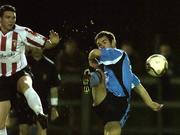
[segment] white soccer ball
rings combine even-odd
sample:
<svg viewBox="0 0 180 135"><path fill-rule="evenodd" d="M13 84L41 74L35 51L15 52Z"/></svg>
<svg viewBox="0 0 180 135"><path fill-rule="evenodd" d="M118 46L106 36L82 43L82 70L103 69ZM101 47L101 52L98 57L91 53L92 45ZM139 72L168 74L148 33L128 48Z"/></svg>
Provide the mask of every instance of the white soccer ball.
<svg viewBox="0 0 180 135"><path fill-rule="evenodd" d="M168 68L168 62L167 60L163 55L159 54L154 54L150 56L149 56L146 61L146 69L147 73L154 77L160 77L165 74Z"/></svg>

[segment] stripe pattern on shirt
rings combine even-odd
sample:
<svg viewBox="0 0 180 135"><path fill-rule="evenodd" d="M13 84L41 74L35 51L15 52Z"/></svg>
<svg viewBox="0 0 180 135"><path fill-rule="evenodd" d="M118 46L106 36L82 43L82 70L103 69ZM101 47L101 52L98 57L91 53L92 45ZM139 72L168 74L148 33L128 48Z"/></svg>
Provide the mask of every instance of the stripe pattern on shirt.
<svg viewBox="0 0 180 135"><path fill-rule="evenodd" d="M22 69L27 66L27 62L25 54L25 48L26 44L28 46L38 47L42 48L44 45L46 41L46 37L37 33L33 32L28 28L16 25L15 24L15 29L12 30L5 34L3 34L0 30L0 77L3 76L10 76L14 74ZM28 29L29 31L26 30ZM30 31L32 32L29 32ZM31 40L28 40L29 39Z"/></svg>

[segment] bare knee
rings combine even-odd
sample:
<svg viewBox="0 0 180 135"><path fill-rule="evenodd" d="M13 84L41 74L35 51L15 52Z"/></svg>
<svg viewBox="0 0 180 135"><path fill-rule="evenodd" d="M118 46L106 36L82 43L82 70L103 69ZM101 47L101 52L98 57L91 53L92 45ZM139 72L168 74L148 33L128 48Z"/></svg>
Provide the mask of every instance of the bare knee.
<svg viewBox="0 0 180 135"><path fill-rule="evenodd" d="M19 129L20 135L29 135L29 126L26 124L21 124L19 127Z"/></svg>
<svg viewBox="0 0 180 135"><path fill-rule="evenodd" d="M3 120L0 120L0 130L5 128L6 126L6 120L4 118L0 118L1 119ZM1 117L1 116L0 115L0 117Z"/></svg>
<svg viewBox="0 0 180 135"><path fill-rule="evenodd" d="M0 109L1 107L0 112L0 129L4 129L6 124L5 125L7 117L10 110L11 105L9 100L6 101L1 101L0 104Z"/></svg>
<svg viewBox="0 0 180 135"><path fill-rule="evenodd" d="M47 135L47 129L42 129L42 128L39 122L37 122L37 134L40 135Z"/></svg>
<svg viewBox="0 0 180 135"><path fill-rule="evenodd" d="M4 129L6 126L5 127L5 123L6 122L2 121L0 123L0 130Z"/></svg>
<svg viewBox="0 0 180 135"><path fill-rule="evenodd" d="M28 88L32 87L32 80L30 76L24 75L26 76L22 76L18 81L17 84L17 88L20 93L24 93Z"/></svg>
<svg viewBox="0 0 180 135"><path fill-rule="evenodd" d="M120 123L117 121L114 121L112 122L105 123L107 124L104 126L104 135L121 135L121 130Z"/></svg>

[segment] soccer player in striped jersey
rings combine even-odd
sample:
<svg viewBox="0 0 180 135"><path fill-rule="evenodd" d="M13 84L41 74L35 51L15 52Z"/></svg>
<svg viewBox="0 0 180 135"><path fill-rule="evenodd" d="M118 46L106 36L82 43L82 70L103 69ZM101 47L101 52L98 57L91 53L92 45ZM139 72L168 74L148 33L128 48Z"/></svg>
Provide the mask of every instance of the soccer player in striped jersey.
<svg viewBox="0 0 180 135"><path fill-rule="evenodd" d="M43 50L38 48L30 47L28 47L28 53L27 60L33 74L33 87L36 91L40 97L43 108L44 113L48 115L49 116L49 120L53 121L54 120L59 116L57 109L58 103L58 88L60 87L61 79L61 78L56 69L54 62L52 61L43 54ZM9 118L16 118L16 121L19 125L19 134L22 135L30 135L32 130L31 129L32 125L36 125L37 130L36 134L39 135L47 135L47 129L42 129L38 122L36 118L36 115L29 107L26 100L22 94L17 94L17 98L15 102L19 102L18 103L14 105L14 117L13 115Z"/></svg>
<svg viewBox="0 0 180 135"><path fill-rule="evenodd" d="M142 85L140 81L136 75L132 71L129 59L127 54L122 50L116 48L116 40L114 34L110 32L106 31L102 31L95 36L95 42L99 49L93 49L89 54L89 65L97 70L100 64L104 66L104 75L100 72L95 72L91 73L90 81L90 85L93 89L92 88L92 93L94 101L93 108L94 110L104 122L104 135L121 135L121 129L124 125L128 117L128 113L130 110L130 101L132 88L142 98L146 105L150 107L153 111L158 111L162 109L163 105L153 101L146 90Z"/></svg>
<svg viewBox="0 0 180 135"><path fill-rule="evenodd" d="M32 85L31 73L28 67L27 62L25 55L25 46L29 46L41 48L48 49L55 47L59 43L60 39L58 33L51 30L49 35L49 39L42 35L37 33L26 27L23 27L16 24L16 10L14 6L8 5L4 5L0 7L0 109L0 135L7 135L5 124L5 122L11 106L11 101L15 95L17 91L24 94L30 108L35 112L40 123L43 129L47 127L47 116L44 115L43 110L40 99L38 95L33 88Z"/></svg>

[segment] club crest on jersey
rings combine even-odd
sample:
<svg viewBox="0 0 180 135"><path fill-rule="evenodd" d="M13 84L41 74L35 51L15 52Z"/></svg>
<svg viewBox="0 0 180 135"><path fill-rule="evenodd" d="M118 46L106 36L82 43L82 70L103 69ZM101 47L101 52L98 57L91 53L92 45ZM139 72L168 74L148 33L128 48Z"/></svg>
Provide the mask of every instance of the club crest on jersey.
<svg viewBox="0 0 180 135"><path fill-rule="evenodd" d="M17 40L12 40L12 49L15 49L17 46Z"/></svg>

